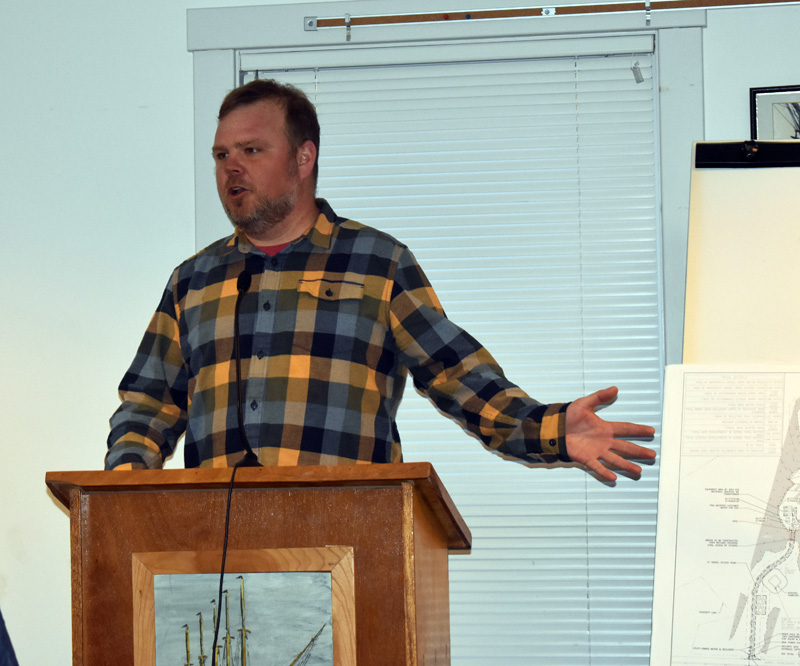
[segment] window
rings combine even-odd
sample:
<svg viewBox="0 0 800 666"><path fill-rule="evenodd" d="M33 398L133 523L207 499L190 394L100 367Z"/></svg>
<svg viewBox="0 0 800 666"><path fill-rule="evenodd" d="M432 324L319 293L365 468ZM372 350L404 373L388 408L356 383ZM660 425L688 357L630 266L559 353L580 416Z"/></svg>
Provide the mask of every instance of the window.
<svg viewBox="0 0 800 666"><path fill-rule="evenodd" d="M198 105L197 124L205 123L226 90L253 77L274 77L303 87L317 106L323 131L318 192L341 214L383 229L409 245L428 274L450 317L482 341L501 363L510 378L542 402L569 399L614 383L622 389L622 400L603 416L659 425L664 341L660 256L658 107L653 33L574 38L519 38L306 46L232 50L216 61L219 72L235 70L235 77L213 84ZM452 664L648 664L658 469L649 467L640 481L623 480L611 489L574 469L532 470L490 455L409 388L401 412L400 429L406 460L431 460L475 535L472 555L450 557ZM212 61L210 52L197 52L196 60Z"/></svg>

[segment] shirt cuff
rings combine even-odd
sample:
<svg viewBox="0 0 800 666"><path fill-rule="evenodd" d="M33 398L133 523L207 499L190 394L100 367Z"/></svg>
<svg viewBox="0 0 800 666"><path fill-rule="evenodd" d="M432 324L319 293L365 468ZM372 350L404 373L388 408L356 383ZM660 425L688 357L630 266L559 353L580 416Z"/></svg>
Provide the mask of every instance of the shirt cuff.
<svg viewBox="0 0 800 666"><path fill-rule="evenodd" d="M161 457L143 444L123 441L116 443L110 447L105 459L105 470L119 469L120 470L143 469L157 469L163 466Z"/></svg>
<svg viewBox="0 0 800 666"><path fill-rule="evenodd" d="M571 462L566 446L566 410L570 403L556 403L547 405L540 405L528 416L525 430L529 430L525 438L527 454L531 460L548 463L559 462Z"/></svg>

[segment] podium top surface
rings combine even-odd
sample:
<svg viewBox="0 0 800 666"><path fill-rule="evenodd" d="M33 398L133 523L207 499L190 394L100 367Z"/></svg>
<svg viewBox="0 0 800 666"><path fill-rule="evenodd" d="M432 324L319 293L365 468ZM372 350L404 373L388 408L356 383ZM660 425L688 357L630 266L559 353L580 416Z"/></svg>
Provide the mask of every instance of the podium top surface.
<svg viewBox="0 0 800 666"><path fill-rule="evenodd" d="M356 487L367 488L397 486L411 481L437 517L448 535L448 548L456 550L469 550L471 546L471 533L431 463L417 463L321 466L249 467L237 469L234 489L256 489ZM57 500L69 510L74 490L82 493L202 490L228 490L233 468L195 468L190 469L172 469L113 471L53 471L46 474L45 482Z"/></svg>

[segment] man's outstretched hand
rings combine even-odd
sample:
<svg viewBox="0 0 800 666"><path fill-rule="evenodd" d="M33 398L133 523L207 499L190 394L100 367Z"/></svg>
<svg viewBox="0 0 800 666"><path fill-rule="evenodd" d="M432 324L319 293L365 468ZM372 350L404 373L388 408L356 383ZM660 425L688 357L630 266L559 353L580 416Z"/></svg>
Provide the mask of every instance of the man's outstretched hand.
<svg viewBox="0 0 800 666"><path fill-rule="evenodd" d="M601 419L595 412L598 407L610 404L615 401L618 391L617 387L610 387L576 400L569 405L566 412L566 444L567 452L572 461L583 464L603 480L615 481L617 477L608 466L639 476L642 468L626 458L655 459L656 452L621 438L648 438L654 436L654 428L647 426L624 422L612 422Z"/></svg>

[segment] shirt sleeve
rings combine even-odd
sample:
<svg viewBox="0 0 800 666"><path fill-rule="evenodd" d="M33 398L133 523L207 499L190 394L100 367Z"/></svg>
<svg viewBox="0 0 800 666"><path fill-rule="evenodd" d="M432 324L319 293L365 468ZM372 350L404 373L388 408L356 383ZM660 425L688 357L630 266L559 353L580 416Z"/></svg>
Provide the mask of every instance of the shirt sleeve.
<svg viewBox="0 0 800 666"><path fill-rule="evenodd" d="M178 440L186 428L188 387L186 370L181 352L179 325L174 290L177 270L170 281L144 335L132 364L120 383L119 390L121 405L110 419L111 431L108 438L108 450L105 460L105 469L161 468L164 462L174 451Z"/></svg>
<svg viewBox="0 0 800 666"><path fill-rule="evenodd" d="M409 251L404 249L399 259L390 305L390 323L393 336L417 388L428 396L438 409L457 421L466 431L474 435L490 450L525 462L542 463L570 460L566 451L565 424L567 403L543 404L535 400L506 378L501 368L487 350L474 338L447 318L428 280Z"/></svg>

